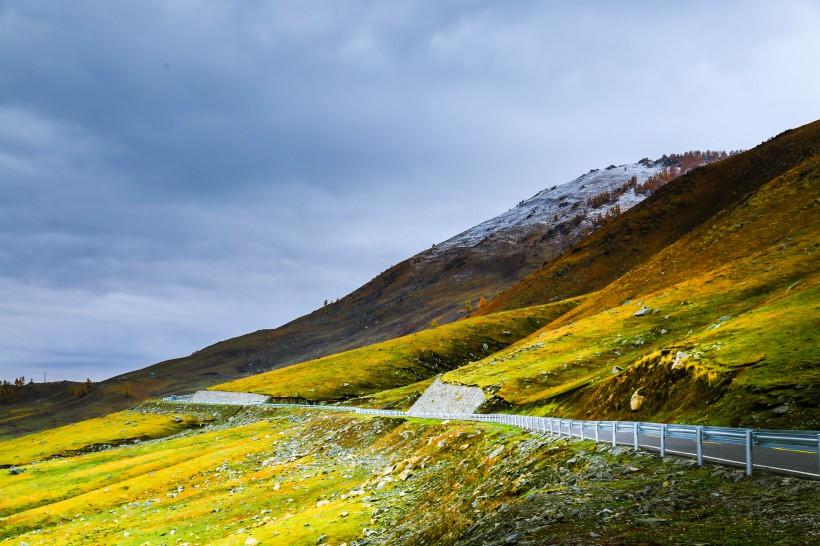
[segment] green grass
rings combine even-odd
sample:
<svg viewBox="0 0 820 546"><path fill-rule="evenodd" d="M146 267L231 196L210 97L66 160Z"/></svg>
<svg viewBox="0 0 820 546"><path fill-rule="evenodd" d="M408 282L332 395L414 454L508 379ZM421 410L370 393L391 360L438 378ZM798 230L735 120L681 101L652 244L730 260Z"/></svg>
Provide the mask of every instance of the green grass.
<svg viewBox="0 0 820 546"><path fill-rule="evenodd" d="M534 543L569 543L597 528L612 543L663 542L667 536L696 537L702 542L724 543L725 533L741 532L767 543L796 543L819 530L811 518L801 521L795 514L813 514L819 505L817 491L807 487L781 487L764 477L734 482L740 474L728 472L729 480L712 475L712 471L660 461L655 455L636 456L625 450L614 454L589 442L550 441L502 425L358 416L345 413L310 412L254 408L240 412L209 427L150 442L27 465L22 475L0 474L0 544L243 544L251 536L264 545L304 545L349 543L369 536L372 544L448 544L463 536L480 544L515 531L527 534ZM633 524L640 515L668 517L669 525L655 529ZM773 502L785 512L784 521L771 521L767 514ZM631 517L617 517L599 526L603 508ZM596 477L596 468L608 473L608 478ZM672 491L679 501L664 500Z"/></svg>
<svg viewBox="0 0 820 546"><path fill-rule="evenodd" d="M12 439L0 441L0 466L18 465L84 450L92 446L119 444L128 441L141 440L168 436L200 423L199 419L191 415L181 413L173 415L164 414L148 414L135 411L123 411L102 417Z"/></svg>
<svg viewBox="0 0 820 546"><path fill-rule="evenodd" d="M578 300L563 302L462 320L392 340L302 363L215 386L214 389L265 394L278 398L292 398L312 400L335 401L363 396L412 384L486 356L530 334L577 305Z"/></svg>

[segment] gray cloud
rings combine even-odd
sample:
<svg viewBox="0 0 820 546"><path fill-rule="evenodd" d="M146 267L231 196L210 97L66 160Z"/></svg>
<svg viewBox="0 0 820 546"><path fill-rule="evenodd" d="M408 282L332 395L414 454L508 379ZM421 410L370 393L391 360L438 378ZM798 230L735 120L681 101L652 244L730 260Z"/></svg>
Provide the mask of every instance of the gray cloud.
<svg viewBox="0 0 820 546"><path fill-rule="evenodd" d="M684 7L651 3L465 2L142 2L138 3L10 1L0 4L0 376L38 375L45 366L53 378L99 378L191 351L226 337L283 323L353 289L393 263L500 212L543 187L566 181L591 168L687 149L749 147L783 129L818 118L820 78L814 66L820 50L820 10L815 3L692 2Z"/></svg>

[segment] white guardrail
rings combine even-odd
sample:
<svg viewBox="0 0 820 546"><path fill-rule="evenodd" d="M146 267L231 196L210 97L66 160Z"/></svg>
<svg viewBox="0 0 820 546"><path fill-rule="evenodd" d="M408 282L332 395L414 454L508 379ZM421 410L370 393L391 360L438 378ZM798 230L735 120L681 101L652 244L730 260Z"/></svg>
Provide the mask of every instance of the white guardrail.
<svg viewBox="0 0 820 546"><path fill-rule="evenodd" d="M530 416L514 414L459 414L428 412L424 413L330 405L308 404L267 403L263 406L273 407L352 412L367 415L489 422L513 426L533 432L610 444L614 447L618 445L628 445L637 450L642 448L658 451L662 458L668 453L695 458L699 467L706 460L718 463L744 466L747 475L751 475L755 467L796 474L820 479L820 431L773 430L643 422L609 421L594 421ZM814 463L811 471L760 463L755 459L762 448L769 451L769 459L777 452L792 452L801 454L805 457L814 454ZM742 452L742 458L738 460L704 453L706 444L713 446L733 447ZM172 395L162 399L167 402L194 403L189 396ZM681 451L684 443L693 443L694 452Z"/></svg>

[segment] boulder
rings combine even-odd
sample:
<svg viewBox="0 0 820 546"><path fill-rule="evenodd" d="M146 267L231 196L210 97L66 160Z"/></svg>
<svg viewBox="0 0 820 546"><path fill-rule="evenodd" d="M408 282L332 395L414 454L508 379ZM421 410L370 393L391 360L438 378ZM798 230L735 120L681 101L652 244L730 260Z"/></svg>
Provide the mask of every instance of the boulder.
<svg viewBox="0 0 820 546"><path fill-rule="evenodd" d="M633 314L633 316L638 317L644 316L649 314L653 312L653 310L647 306L643 306L637 311Z"/></svg>
<svg viewBox="0 0 820 546"><path fill-rule="evenodd" d="M689 354L680 350L676 355L675 359L671 367L672 370L677 370L684 369L684 365L685 361L689 358Z"/></svg>
<svg viewBox="0 0 820 546"><path fill-rule="evenodd" d="M642 406L646 399L645 396L641 395L640 392L643 388L639 388L635 390L630 399L630 409L633 411L638 411Z"/></svg>

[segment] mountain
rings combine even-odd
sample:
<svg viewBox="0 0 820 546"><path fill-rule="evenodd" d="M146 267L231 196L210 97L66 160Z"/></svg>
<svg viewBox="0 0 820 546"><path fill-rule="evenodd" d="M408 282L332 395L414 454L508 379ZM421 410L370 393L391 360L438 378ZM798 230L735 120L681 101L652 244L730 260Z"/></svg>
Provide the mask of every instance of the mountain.
<svg viewBox="0 0 820 546"><path fill-rule="evenodd" d="M483 387L491 408L572 417L679 421L748 426L815 427L820 423L820 373L816 318L820 312L820 216L817 209L820 202L820 121L783 134L750 151L678 177L637 206L608 222L605 226L478 311L480 316L496 320L513 311L483 313L494 304L507 301L522 317L555 318L536 331L505 347L444 373L443 381ZM296 390L308 400L337 400L358 392L365 395L352 403L406 408L430 383L427 378L415 383L397 371L412 366L387 346L372 345L349 354L343 353L215 387L221 389L263 393L282 398ZM540 307L520 307L515 304L554 299L557 289L583 294ZM444 329L427 330L429 348L451 337ZM566 275L544 276L563 267ZM455 323L467 327L476 317ZM402 338L389 343L406 344L411 340ZM640 400L639 408L633 408L632 399ZM532 299L515 300L524 293Z"/></svg>
<svg viewBox="0 0 820 546"><path fill-rule="evenodd" d="M668 181L694 167L724 158L725 152L690 152L665 156L657 160L644 159L636 163L595 169L566 184L551 186L500 215L393 266L347 296L276 329L262 330L214 344L186 357L169 360L100 382L81 400L66 390L53 389L33 403L0 405L0 430L23 431L89 417L131 405L135 401L170 392L183 392L403 336L428 327L432 323L447 323L466 316L485 300L510 287L616 216L632 207Z"/></svg>
<svg viewBox="0 0 820 546"><path fill-rule="evenodd" d="M663 544L675 542L808 545L820 537L819 494L812 466L784 478L752 444L753 476L714 457L707 430L703 467L682 458L673 443L662 458L647 450L646 437L634 428L642 450L531 433L495 423L369 415L294 407L205 405L154 400L105 416L15 438L0 438L0 540L28 543L142 544L176 542L219 544ZM386 341L231 381L213 388L257 392L288 399L406 408L433 382L481 387L486 400L478 410L562 417L816 430L820 424L820 259L820 121L784 133L749 151L687 173L664 171L641 182L631 178L603 192L573 197L580 211L611 207L606 214L586 212L576 227L599 227L466 318ZM538 221L514 209L505 216L457 236L452 248L504 248ZM144 388L148 380L96 385L89 395L61 408L76 418L103 389ZM239 363L258 354L253 335L220 344ZM615 204L630 191L652 193L647 199L618 214ZM546 211L554 201L551 189L519 205ZM423 255L428 259L454 252L443 243ZM767 451L783 461L798 456L792 448ZM156 366L151 381L171 383ZM809 449L799 456L814 464ZM444 410L448 396L435 402Z"/></svg>
<svg viewBox="0 0 820 546"><path fill-rule="evenodd" d="M652 197L611 222L557 258L548 262L493 300L477 313L484 314L563 299L602 288L665 247L686 235L713 216L758 189L764 184L820 150L819 121L793 130L788 130L748 152L735 155L708 167L700 167L657 190Z"/></svg>
<svg viewBox="0 0 820 546"><path fill-rule="evenodd" d="M498 353L445 374L445 381L480 386L493 395L495 405L570 417L700 422L728 425L817 428L820 424L820 345L817 338L817 318L820 314L820 192L820 121L784 133L750 151L678 178L637 206L497 298L488 308L510 307L585 292L578 306L527 338Z"/></svg>

